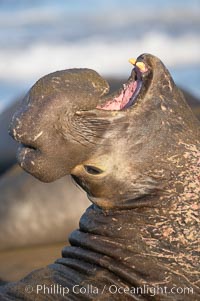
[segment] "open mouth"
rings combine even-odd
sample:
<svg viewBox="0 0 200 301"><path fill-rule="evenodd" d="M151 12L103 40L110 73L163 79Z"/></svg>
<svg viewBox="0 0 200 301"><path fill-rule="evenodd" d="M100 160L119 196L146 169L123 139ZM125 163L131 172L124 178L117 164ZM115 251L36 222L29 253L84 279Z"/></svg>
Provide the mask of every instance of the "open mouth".
<svg viewBox="0 0 200 301"><path fill-rule="evenodd" d="M142 88L144 79L149 72L149 70L147 66L142 62L137 62L136 60L132 59L130 61L134 66L130 77L127 83L123 85L123 88L119 91L118 95L108 99L104 104L100 105L97 106L97 109L108 110L117 110L115 111L127 109L135 103L138 96L139 95Z"/></svg>

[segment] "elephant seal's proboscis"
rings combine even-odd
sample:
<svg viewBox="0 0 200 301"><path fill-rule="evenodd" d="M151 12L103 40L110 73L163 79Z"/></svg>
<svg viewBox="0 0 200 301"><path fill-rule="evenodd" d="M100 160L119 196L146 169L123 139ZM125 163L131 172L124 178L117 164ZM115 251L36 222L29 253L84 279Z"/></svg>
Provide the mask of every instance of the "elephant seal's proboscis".
<svg viewBox="0 0 200 301"><path fill-rule="evenodd" d="M134 62L134 67L130 77L121 90L111 95L108 94L108 85L96 72L86 69L76 69L57 72L44 77L36 83L27 95L20 110L14 115L10 131L12 136L21 144L18 153L18 161L24 169L42 181L49 182L70 173L74 179L86 192L93 205L87 209L80 221L80 229L73 232L69 239L71 246L64 248L61 259L45 268L32 273L19 282L5 286L2 290L2 300L11 300L10 297L20 300L100 300L199 300L199 258L198 253L199 229L200 161L200 124L187 105L181 92L175 85L168 71L159 59L151 55L143 54ZM45 291L44 287L49 287L49 294ZM27 293L27 287L33 288ZM61 289L66 288L65 295Z"/></svg>

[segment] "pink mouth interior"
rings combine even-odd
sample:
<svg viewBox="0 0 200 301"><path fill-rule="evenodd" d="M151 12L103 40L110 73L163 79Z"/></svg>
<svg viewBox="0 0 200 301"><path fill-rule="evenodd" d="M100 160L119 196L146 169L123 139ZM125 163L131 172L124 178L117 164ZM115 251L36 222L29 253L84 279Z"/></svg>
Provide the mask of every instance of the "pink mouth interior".
<svg viewBox="0 0 200 301"><path fill-rule="evenodd" d="M109 110L122 110L128 103L130 99L136 90L137 86L137 81L133 81L135 82L130 82L128 85L124 84L123 89L119 96L118 96L113 99L108 100L105 104L96 106L98 109Z"/></svg>

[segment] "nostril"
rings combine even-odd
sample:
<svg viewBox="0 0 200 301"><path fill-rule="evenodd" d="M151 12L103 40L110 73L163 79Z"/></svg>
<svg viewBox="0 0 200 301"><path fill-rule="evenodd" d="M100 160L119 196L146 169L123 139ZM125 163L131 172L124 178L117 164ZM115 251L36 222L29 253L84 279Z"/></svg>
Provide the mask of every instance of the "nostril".
<svg viewBox="0 0 200 301"><path fill-rule="evenodd" d="M87 173L94 175L97 175L103 173L103 170L100 169L96 167L89 165L84 165L84 169L85 169Z"/></svg>

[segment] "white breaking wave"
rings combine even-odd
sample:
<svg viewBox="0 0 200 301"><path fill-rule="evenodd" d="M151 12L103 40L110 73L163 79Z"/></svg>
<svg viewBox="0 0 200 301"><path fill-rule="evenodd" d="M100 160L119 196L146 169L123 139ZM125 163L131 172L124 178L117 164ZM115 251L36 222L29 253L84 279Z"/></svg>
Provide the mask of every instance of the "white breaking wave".
<svg viewBox="0 0 200 301"><path fill-rule="evenodd" d="M94 69L102 74L112 76L123 76L128 74L130 70L127 60L131 57L136 57L144 52L151 53L157 56L169 67L176 67L180 65L200 64L200 51L199 53L200 38L195 35L187 35L176 38L169 37L169 36L153 32L145 36L138 40L114 41L110 42L104 40L94 39L78 43L57 45L41 44L35 44L27 48L15 50L0 50L0 79L12 81L30 81L47 73L62 69L78 67L85 67Z"/></svg>
<svg viewBox="0 0 200 301"><path fill-rule="evenodd" d="M176 38L154 32L146 34L139 40L106 41L102 39L89 39L74 43L67 43L59 45L43 44L35 44L27 48L15 50L4 50L0 49L0 80L11 81L22 81L29 82L38 78L47 73L59 70L77 67L85 67L94 69L104 75L111 76L127 76L130 71L130 66L126 61L131 57L136 57L144 52L153 54L157 56L169 67L176 67L180 65L200 64L200 56L199 52L200 38L196 35L186 35Z"/></svg>

